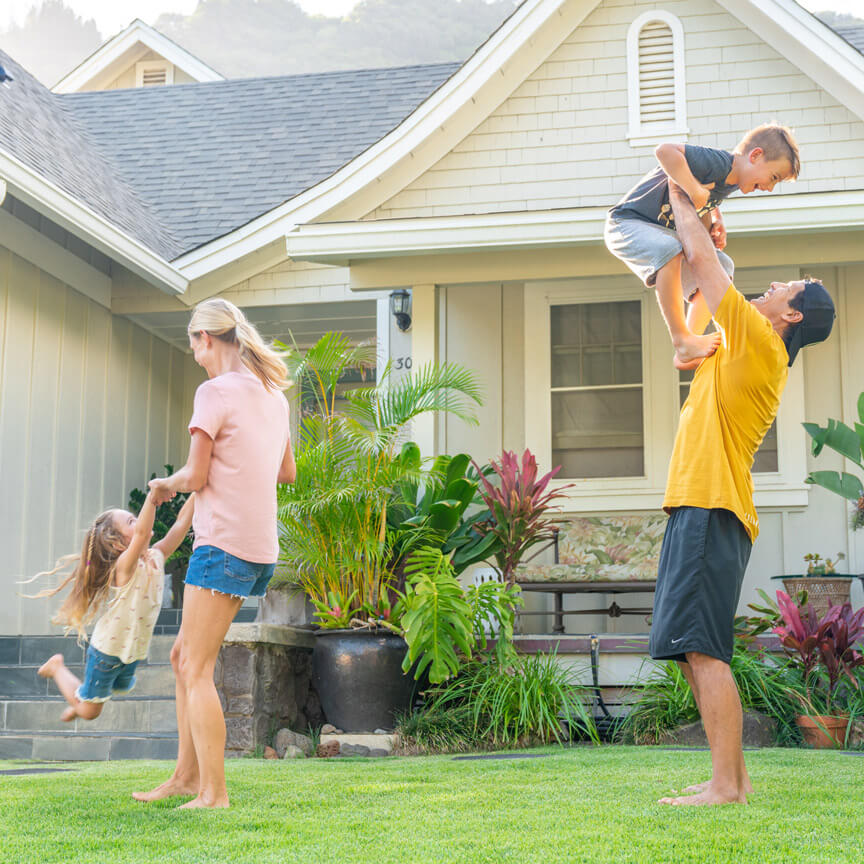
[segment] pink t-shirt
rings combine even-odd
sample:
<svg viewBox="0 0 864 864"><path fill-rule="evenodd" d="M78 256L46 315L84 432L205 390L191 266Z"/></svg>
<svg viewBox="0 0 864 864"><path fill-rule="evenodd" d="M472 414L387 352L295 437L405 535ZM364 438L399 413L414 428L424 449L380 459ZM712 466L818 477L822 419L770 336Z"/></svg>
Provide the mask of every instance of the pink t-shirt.
<svg viewBox="0 0 864 864"><path fill-rule="evenodd" d="M257 376L245 371L225 373L204 382L196 390L189 430L200 429L214 440L207 482L197 494L193 522L195 536L194 547L210 544L244 560L256 563L274 563L278 557L276 484L278 473L289 438L289 407L283 392L266 389Z"/></svg>

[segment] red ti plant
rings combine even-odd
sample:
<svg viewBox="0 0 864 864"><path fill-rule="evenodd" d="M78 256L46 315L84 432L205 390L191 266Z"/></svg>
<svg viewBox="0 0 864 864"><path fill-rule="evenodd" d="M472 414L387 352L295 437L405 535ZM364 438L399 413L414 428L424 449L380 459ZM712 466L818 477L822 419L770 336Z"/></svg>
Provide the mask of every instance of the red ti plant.
<svg viewBox="0 0 864 864"><path fill-rule="evenodd" d="M784 591L777 591L777 597L783 624L773 627L773 632L778 635L789 656L796 660L803 674L807 707L814 708L817 701L824 709L824 713L830 716L838 685L843 675L856 690L860 686L852 671L864 664L864 657L856 648L864 639L864 607L853 613L850 602L831 606L821 620L817 619L811 603L807 605L806 614L802 617L801 610ZM828 677L823 693L819 693L820 676L816 675L821 665Z"/></svg>
<svg viewBox="0 0 864 864"><path fill-rule="evenodd" d="M554 539L557 532L556 521L545 516L555 500L567 497L562 490L570 486L547 491L548 484L560 470L560 465L538 479L538 466L534 456L527 448L520 459L513 451L504 451L500 461L491 460L490 465L499 480L496 485L485 476L493 472L484 471L474 461L481 483L479 493L490 510L490 518L477 523L477 528L481 533L494 535L498 540L498 550L495 554L496 565L506 584L512 585L515 580L515 570L527 550L540 543Z"/></svg>

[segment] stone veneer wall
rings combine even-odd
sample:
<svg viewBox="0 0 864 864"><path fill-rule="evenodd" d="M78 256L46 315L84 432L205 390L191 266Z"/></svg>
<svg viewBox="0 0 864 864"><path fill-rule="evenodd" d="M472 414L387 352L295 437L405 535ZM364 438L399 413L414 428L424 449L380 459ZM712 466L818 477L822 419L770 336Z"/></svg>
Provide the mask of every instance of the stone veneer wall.
<svg viewBox="0 0 864 864"><path fill-rule="evenodd" d="M259 623L231 625L220 653L214 675L226 722L226 756L240 756L250 754L269 745L278 730L285 727L301 732L324 723L317 693L312 682L312 634L308 629Z"/></svg>

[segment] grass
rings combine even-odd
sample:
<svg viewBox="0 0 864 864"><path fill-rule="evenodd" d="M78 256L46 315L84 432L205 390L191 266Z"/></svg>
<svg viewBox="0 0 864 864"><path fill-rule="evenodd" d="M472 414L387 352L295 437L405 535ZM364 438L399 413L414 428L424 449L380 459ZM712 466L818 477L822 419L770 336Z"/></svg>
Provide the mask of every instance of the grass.
<svg viewBox="0 0 864 864"><path fill-rule="evenodd" d="M238 760L227 763L232 809L218 812L178 812L168 803L140 806L129 795L166 777L170 763L124 762L79 765L71 773L0 777L0 860L5 864L137 864L141 862L263 864L296 862L330 864L420 864L425 862L560 864L714 864L827 860L864 861L864 834L859 830L864 793L860 780L864 760L844 753L775 749L746 754L757 792L748 807L668 808L654 802L672 788L707 777L708 753L651 748L587 747L536 749L547 758L504 761L454 761L452 757L288 761ZM22 767L13 763L0 763L0 768Z"/></svg>

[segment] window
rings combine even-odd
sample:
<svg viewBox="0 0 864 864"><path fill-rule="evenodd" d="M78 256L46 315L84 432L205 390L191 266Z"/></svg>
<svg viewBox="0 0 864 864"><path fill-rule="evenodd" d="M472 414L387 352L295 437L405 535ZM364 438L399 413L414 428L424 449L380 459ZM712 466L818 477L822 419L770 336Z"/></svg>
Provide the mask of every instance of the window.
<svg viewBox="0 0 864 864"><path fill-rule="evenodd" d="M637 301L603 303L599 302L550 305L551 417L552 463L563 466L559 476L569 478L642 477L644 472L641 302Z"/></svg>
<svg viewBox="0 0 864 864"><path fill-rule="evenodd" d="M629 137L632 146L653 146L673 134L683 141L687 136L684 61L683 28L678 18L659 9L643 14L633 21L627 34Z"/></svg>
<svg viewBox="0 0 864 864"><path fill-rule="evenodd" d="M166 61L152 60L154 61L143 61L136 63L136 87L145 87L164 86L173 84L173 65Z"/></svg>

